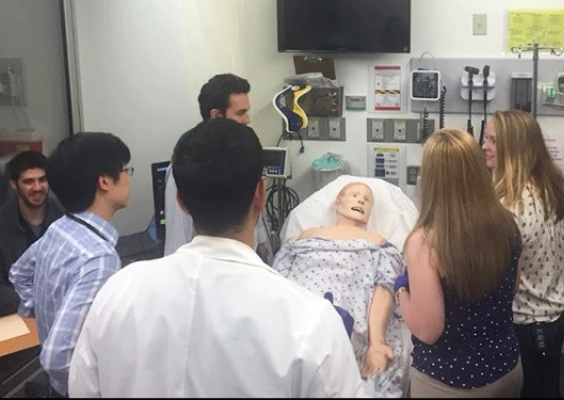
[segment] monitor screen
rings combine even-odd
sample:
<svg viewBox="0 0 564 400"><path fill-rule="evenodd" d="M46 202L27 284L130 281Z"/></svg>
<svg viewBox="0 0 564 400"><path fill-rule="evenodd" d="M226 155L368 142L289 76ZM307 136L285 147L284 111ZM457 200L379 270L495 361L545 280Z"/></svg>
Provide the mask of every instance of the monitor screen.
<svg viewBox="0 0 564 400"><path fill-rule="evenodd" d="M151 169L153 189L154 211L156 227L156 234L158 239L162 242L164 242L165 236L165 198L166 176L166 172L169 165L170 161L151 163Z"/></svg>
<svg viewBox="0 0 564 400"><path fill-rule="evenodd" d="M265 150L263 151L264 159L264 163L265 167L284 167L285 163L285 159L286 153L283 151Z"/></svg>
<svg viewBox="0 0 564 400"><path fill-rule="evenodd" d="M278 51L345 52L410 53L411 0L277 0L278 46Z"/></svg>

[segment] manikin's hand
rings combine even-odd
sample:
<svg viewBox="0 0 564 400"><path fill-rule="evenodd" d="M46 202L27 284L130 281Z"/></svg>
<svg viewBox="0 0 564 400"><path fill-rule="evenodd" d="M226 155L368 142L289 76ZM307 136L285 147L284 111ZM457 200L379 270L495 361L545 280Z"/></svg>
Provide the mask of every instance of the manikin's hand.
<svg viewBox="0 0 564 400"><path fill-rule="evenodd" d="M376 373L386 370L390 362L394 356L393 351L387 344L383 343L379 343L369 346L366 352L364 362L360 372L363 379L368 379Z"/></svg>

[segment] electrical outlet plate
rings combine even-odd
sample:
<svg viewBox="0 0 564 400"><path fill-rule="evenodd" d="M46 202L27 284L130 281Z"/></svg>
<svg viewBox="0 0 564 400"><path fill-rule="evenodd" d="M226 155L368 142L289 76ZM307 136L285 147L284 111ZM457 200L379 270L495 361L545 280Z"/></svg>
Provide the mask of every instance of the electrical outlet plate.
<svg viewBox="0 0 564 400"><path fill-rule="evenodd" d="M394 124L394 141L398 141L405 142L406 140L406 122L404 121L395 121Z"/></svg>
<svg viewBox="0 0 564 400"><path fill-rule="evenodd" d="M320 126L319 119L317 118L309 118L308 122L307 133L307 138L310 139L319 139L320 137Z"/></svg>
<svg viewBox="0 0 564 400"><path fill-rule="evenodd" d="M341 123L340 118L333 118L329 120L329 139L335 139L337 140L341 139Z"/></svg>
<svg viewBox="0 0 564 400"><path fill-rule="evenodd" d="M13 106L10 80L8 71L12 70L14 74L16 91L16 97L13 102L18 106L23 105L27 105L27 100L25 90L25 83L23 67L23 62L21 58L0 58L0 84L2 88L0 95L0 106Z"/></svg>
<svg viewBox="0 0 564 400"><path fill-rule="evenodd" d="M370 131L370 137L372 141L384 141L384 122L383 120L371 119L370 122L371 122Z"/></svg>

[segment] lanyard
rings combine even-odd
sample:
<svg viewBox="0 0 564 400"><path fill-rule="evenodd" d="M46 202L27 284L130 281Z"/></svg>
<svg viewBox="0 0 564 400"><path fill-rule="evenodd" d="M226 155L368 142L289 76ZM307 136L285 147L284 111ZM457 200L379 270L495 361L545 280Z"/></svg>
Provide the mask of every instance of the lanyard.
<svg viewBox="0 0 564 400"><path fill-rule="evenodd" d="M99 230L87 222L79 218L72 214L68 213L67 212L66 216L72 219L85 227L94 233L105 241L109 241Z"/></svg>

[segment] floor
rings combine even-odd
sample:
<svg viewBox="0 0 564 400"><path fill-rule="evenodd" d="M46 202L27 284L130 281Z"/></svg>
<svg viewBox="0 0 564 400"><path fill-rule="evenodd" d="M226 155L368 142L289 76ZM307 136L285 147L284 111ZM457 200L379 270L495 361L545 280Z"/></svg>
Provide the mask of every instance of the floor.
<svg viewBox="0 0 564 400"><path fill-rule="evenodd" d="M9 395L5 397L16 398L43 398L47 397L46 392L47 378L44 372L39 373L41 374L34 375L30 382L24 385L22 384L18 390L9 394ZM562 354L561 359L561 374L560 383L561 393L564 393L564 354Z"/></svg>

